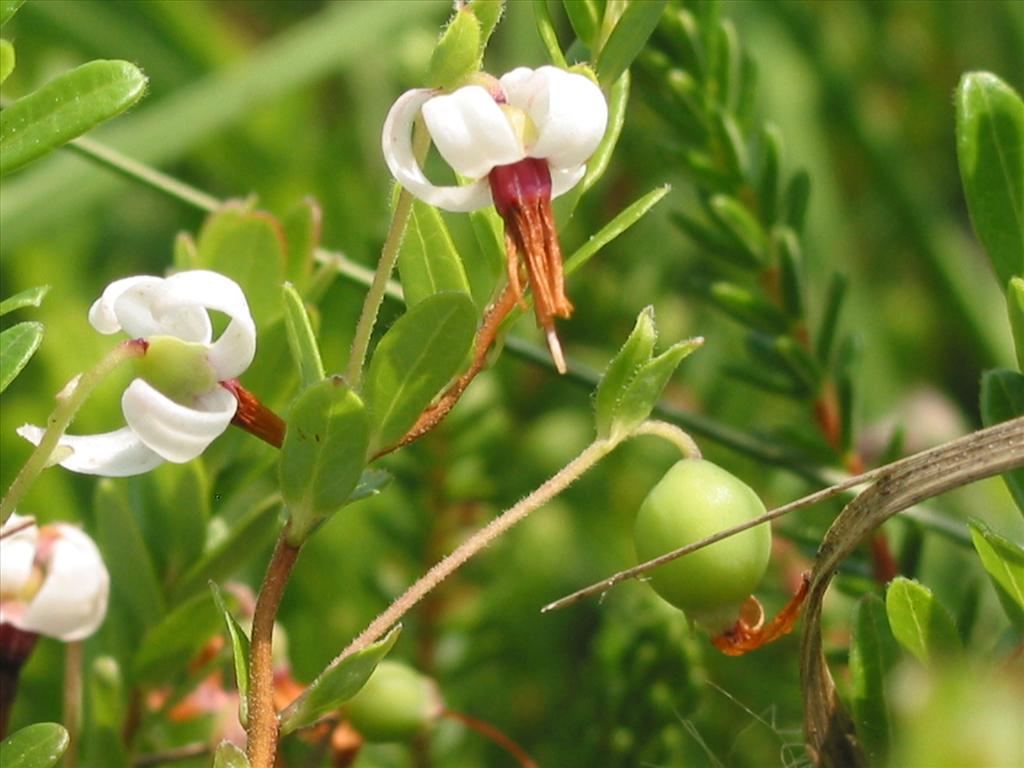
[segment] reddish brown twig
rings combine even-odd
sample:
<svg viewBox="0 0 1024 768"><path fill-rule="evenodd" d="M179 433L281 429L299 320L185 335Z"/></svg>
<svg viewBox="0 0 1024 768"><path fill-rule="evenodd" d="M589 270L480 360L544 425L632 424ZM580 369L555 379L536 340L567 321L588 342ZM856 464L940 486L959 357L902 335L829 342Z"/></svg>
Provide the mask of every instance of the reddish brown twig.
<svg viewBox="0 0 1024 768"><path fill-rule="evenodd" d="M521 768L538 768L537 764L525 751L509 737L501 731L497 727L466 714L445 709L441 715L459 722L493 742L503 749L517 761Z"/></svg>
<svg viewBox="0 0 1024 768"><path fill-rule="evenodd" d="M233 394L238 402L238 406L231 423L269 444L279 449L283 444L287 424L279 416L266 406L252 393L243 387L237 379L222 381L220 385Z"/></svg>

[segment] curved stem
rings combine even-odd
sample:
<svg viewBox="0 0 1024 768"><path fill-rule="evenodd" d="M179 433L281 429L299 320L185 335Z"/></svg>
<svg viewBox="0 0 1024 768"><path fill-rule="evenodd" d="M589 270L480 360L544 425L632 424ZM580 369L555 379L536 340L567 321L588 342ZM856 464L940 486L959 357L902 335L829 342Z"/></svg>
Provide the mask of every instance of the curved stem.
<svg viewBox="0 0 1024 768"><path fill-rule="evenodd" d="M589 445L574 459L534 491L479 530L449 555L434 566L383 612L357 637L345 649L328 667L334 667L350 655L368 646L382 636L428 593L470 559L524 518L564 490L616 447L618 443L608 440L597 440Z"/></svg>
<svg viewBox="0 0 1024 768"><path fill-rule="evenodd" d="M521 768L538 768L537 763L531 759L527 752L503 732L493 725L461 712L445 709L441 716L457 721L488 739L503 749L516 760Z"/></svg>
<svg viewBox="0 0 1024 768"><path fill-rule="evenodd" d="M265 575L256 603L253 621L249 661L250 673L250 685L248 697L247 754L251 768L272 768L275 761L278 738L278 720L273 698L274 694L272 651L272 638L274 622L292 569L301 548L292 545L287 541L288 526L284 527L279 537Z"/></svg>
<svg viewBox="0 0 1024 768"><path fill-rule="evenodd" d="M130 340L121 343L114 348L91 369L78 377L56 396L57 406L47 419L46 432L21 469L0 503L0 525L6 522L36 479L47 466L59 442L79 409L94 390L114 369L127 360L144 355L148 345L142 340Z"/></svg>
<svg viewBox="0 0 1024 768"><path fill-rule="evenodd" d="M673 444L686 459L699 459L703 456L696 443L689 434L677 426L668 422L657 420L649 420L642 423L632 431L630 437L647 435L661 438Z"/></svg>

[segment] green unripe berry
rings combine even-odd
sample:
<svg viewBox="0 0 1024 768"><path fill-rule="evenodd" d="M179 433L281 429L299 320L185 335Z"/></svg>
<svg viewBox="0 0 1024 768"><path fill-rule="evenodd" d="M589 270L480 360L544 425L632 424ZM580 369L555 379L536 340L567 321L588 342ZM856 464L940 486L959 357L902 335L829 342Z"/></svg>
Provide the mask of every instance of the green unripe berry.
<svg viewBox="0 0 1024 768"><path fill-rule="evenodd" d="M218 382L208 358L209 345L189 342L170 336L153 336L147 340L146 354L137 359L138 375L163 394L176 402L189 405L197 395L213 390Z"/></svg>
<svg viewBox="0 0 1024 768"><path fill-rule="evenodd" d="M634 539L638 560L646 561L752 519L765 513L764 505L752 489L730 473L707 461L688 459L675 464L650 492L639 509L634 528ZM757 587L767 567L770 555L771 537L770 526L765 523L665 564L651 571L649 583L662 598L685 612L689 618L716 635L734 622L743 603Z"/></svg>
<svg viewBox="0 0 1024 768"><path fill-rule="evenodd" d="M407 740L428 729L441 714L443 703L435 682L407 665L386 659L380 663L362 689L344 705L343 714L355 729L369 742L386 742Z"/></svg>

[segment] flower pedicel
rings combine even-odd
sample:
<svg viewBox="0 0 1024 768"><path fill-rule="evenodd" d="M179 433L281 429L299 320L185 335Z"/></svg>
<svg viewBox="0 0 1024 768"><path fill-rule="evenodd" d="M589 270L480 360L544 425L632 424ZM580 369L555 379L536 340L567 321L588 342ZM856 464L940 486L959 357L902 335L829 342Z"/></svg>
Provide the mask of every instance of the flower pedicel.
<svg viewBox="0 0 1024 768"><path fill-rule="evenodd" d="M409 192L429 204L455 213L477 210L493 203L505 222L508 282L522 305L520 262L521 255L533 297L537 324L544 330L551 355L560 373L565 371L564 359L554 327L554 317L569 318L573 308L565 293L560 250L550 200L572 189L585 176L586 162L602 140L607 124L607 102L597 85L585 76L546 65L538 69L518 68L497 79L478 75L481 84L466 85L449 94L430 89L413 89L400 96L385 120L382 141L386 163L397 181ZM412 125L421 112L430 136L442 157L457 173L473 181L463 186L436 186L426 178L412 148Z"/></svg>

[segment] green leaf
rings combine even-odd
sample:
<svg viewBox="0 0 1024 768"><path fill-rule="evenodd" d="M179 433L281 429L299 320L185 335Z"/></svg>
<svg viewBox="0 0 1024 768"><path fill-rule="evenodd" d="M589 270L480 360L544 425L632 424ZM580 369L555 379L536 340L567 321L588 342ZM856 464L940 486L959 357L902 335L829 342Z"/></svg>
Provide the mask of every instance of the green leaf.
<svg viewBox="0 0 1024 768"><path fill-rule="evenodd" d="M633 380L642 366L649 362L652 355L657 337L657 332L654 321L654 308L648 305L638 316L632 332L610 363L598 384L594 398L595 416L598 437L606 438L610 435L617 405L631 381Z"/></svg>
<svg viewBox="0 0 1024 768"><path fill-rule="evenodd" d="M699 288L708 300L742 324L767 333L777 334L786 332L790 325L788 317L773 304L747 288L725 280L718 280Z"/></svg>
<svg viewBox="0 0 1024 768"><path fill-rule="evenodd" d="M990 72L974 72L963 75L956 93L957 149L961 175L972 223L994 266L1001 285L1005 285L1012 277L1024 274L1024 103L1011 87Z"/></svg>
<svg viewBox="0 0 1024 768"><path fill-rule="evenodd" d="M587 162L586 174L579 188L581 194L592 188L605 174L624 127L631 89L631 76L627 70L611 87L608 100L608 119L606 131L597 148Z"/></svg>
<svg viewBox="0 0 1024 768"><path fill-rule="evenodd" d="M709 204L712 215L735 245L744 252L751 262L763 263L766 240L764 231L756 219L743 204L734 198L723 194L713 196Z"/></svg>
<svg viewBox="0 0 1024 768"><path fill-rule="evenodd" d="M780 289L784 308L791 317L798 318L803 317L803 298L801 285L802 261L799 242L793 230L786 226L772 228L770 249L775 261L778 265L780 277Z"/></svg>
<svg viewBox="0 0 1024 768"><path fill-rule="evenodd" d="M886 595L886 612L892 632L896 640L923 663L930 664L932 660L958 653L963 649L952 617L948 610L937 601L929 589L918 582L902 577L898 577L889 583Z"/></svg>
<svg viewBox="0 0 1024 768"><path fill-rule="evenodd" d="M262 502L249 505L244 515L234 521L227 533L217 539L216 543L202 555L171 589L172 603L177 603L194 595L210 581L221 580L235 573L249 558L263 550L276 537L277 529L275 522L280 506L280 499L276 494Z"/></svg>
<svg viewBox="0 0 1024 768"><path fill-rule="evenodd" d="M10 74L14 71L16 63L16 56L14 47L7 39L0 39L0 85L4 82Z"/></svg>
<svg viewBox="0 0 1024 768"><path fill-rule="evenodd" d="M101 765L105 768L127 768L129 762L122 736L125 723L125 693L120 667L112 656L103 656L95 659L90 666L87 686L88 716L85 721L85 730L83 736L84 765Z"/></svg>
<svg viewBox="0 0 1024 768"><path fill-rule="evenodd" d="M548 54L551 64L563 69L567 67L567 62L563 53L557 37L546 0L533 0L533 8L535 25Z"/></svg>
<svg viewBox="0 0 1024 768"><path fill-rule="evenodd" d="M68 733L61 725L54 723L37 723L21 729L7 737L0 745L0 764L5 768L49 768L56 765L67 748L69 741Z"/></svg>
<svg viewBox="0 0 1024 768"><path fill-rule="evenodd" d="M480 69L482 52L481 48L482 36L481 24L477 17L468 9L459 8L453 15L433 52L428 66L427 83L429 87L436 88L451 89L457 87L468 77Z"/></svg>
<svg viewBox="0 0 1024 768"><path fill-rule="evenodd" d="M248 719L248 699L250 675L248 663L250 652L250 642L248 636L238 623L224 601L223 595L218 585L211 581L209 585L217 606L221 613L227 628L231 642L233 654L233 664L237 689L239 696L239 720L243 727L247 725Z"/></svg>
<svg viewBox="0 0 1024 768"><path fill-rule="evenodd" d="M228 741L222 741L216 750L214 757L213 768L250 768L250 764L245 754L239 747Z"/></svg>
<svg viewBox="0 0 1024 768"><path fill-rule="evenodd" d="M817 359L827 364L831 356L835 341L839 318L847 290L847 281L845 276L838 272L834 272L831 277L825 298L825 305L815 346Z"/></svg>
<svg viewBox="0 0 1024 768"><path fill-rule="evenodd" d="M982 375L980 401L982 421L986 427L1024 415L1024 374L1005 369L989 370ZM1019 509L1024 513L1024 469L1017 469L1003 474L1002 476Z"/></svg>
<svg viewBox="0 0 1024 768"><path fill-rule="evenodd" d="M380 661L390 650L395 643L401 630L400 625L392 629L384 638L362 650L352 654L336 665L328 666L299 697L280 714L280 732L282 736L309 725L335 710L362 688Z"/></svg>
<svg viewBox="0 0 1024 768"><path fill-rule="evenodd" d="M377 495L385 485L391 481L392 475L387 471L376 469L365 469L361 475L359 481L346 502L350 503Z"/></svg>
<svg viewBox="0 0 1024 768"><path fill-rule="evenodd" d="M32 93L22 97L0 111L0 176L32 161L129 108L139 100L145 92L147 79L137 67L129 62L113 60L96 60L60 75Z"/></svg>
<svg viewBox="0 0 1024 768"><path fill-rule="evenodd" d="M39 286L22 291L0 302L0 316L3 316L13 311L28 307L38 307L50 289L49 285Z"/></svg>
<svg viewBox="0 0 1024 768"><path fill-rule="evenodd" d="M505 0L472 0L468 8L476 17L480 24L480 43L481 55L486 50L486 46L495 28L501 19L505 8Z"/></svg>
<svg viewBox="0 0 1024 768"><path fill-rule="evenodd" d="M1010 280L1006 293L1007 309L1014 340L1015 352L1019 369L1024 370L1024 278L1015 277Z"/></svg>
<svg viewBox="0 0 1024 768"><path fill-rule="evenodd" d="M146 475L145 480L151 492L146 508L145 527L149 545L162 559L162 576L164 583L173 584L185 573L202 554L210 515L210 482L203 462L190 462L179 464L166 462Z"/></svg>
<svg viewBox="0 0 1024 768"><path fill-rule="evenodd" d="M319 246L322 227L322 211L318 202L313 197L307 197L284 215L282 221L287 249L287 278L300 286L305 286L308 279L313 272L316 250Z"/></svg>
<svg viewBox="0 0 1024 768"><path fill-rule="evenodd" d="M776 125L768 123L763 126L761 134L761 162L757 188L758 192L758 208L761 221L766 227L770 227L776 222L780 206L780 170L782 165L783 145L782 133Z"/></svg>
<svg viewBox="0 0 1024 768"><path fill-rule="evenodd" d="M241 204L233 204L208 217L200 232L197 245L197 268L212 270L228 276L239 284L244 293L258 328L262 330L281 314L280 286L284 279L287 248L282 227L274 217L265 212L250 210Z"/></svg>
<svg viewBox="0 0 1024 768"><path fill-rule="evenodd" d="M286 282L282 287L288 343L289 347L298 369L302 389L304 389L323 379L325 374L316 339L303 300L290 282Z"/></svg>
<svg viewBox="0 0 1024 768"><path fill-rule="evenodd" d="M166 607L153 562L123 485L105 477L97 484L93 499L93 505L96 524L96 541L110 575L111 583L111 607L125 623L128 634L126 642L134 649L147 629L157 624L165 614Z"/></svg>
<svg viewBox="0 0 1024 768"><path fill-rule="evenodd" d="M461 369L472 346L477 324L476 310L470 298L462 293L442 293L423 300L400 317L379 343L369 364L365 395L373 426L370 455L384 447L390 447L402 438L437 394Z"/></svg>
<svg viewBox="0 0 1024 768"><path fill-rule="evenodd" d="M891 726L885 688L886 677L898 659L898 648L889 628L884 601L876 595L866 595L858 601L855 612L849 662L851 679L850 691L852 712L856 725L858 737L873 764L883 764L888 751L891 734Z"/></svg>
<svg viewBox="0 0 1024 768"><path fill-rule="evenodd" d="M600 81L603 86L610 86L628 69L645 45L659 22L668 0L633 0L625 9L598 55L596 65Z"/></svg>
<svg viewBox="0 0 1024 768"><path fill-rule="evenodd" d="M1011 622L1020 633L1024 634L1024 548L1017 544L995 533L980 521L973 519L969 522L972 540L983 565L991 580L1001 603Z"/></svg>
<svg viewBox="0 0 1024 768"><path fill-rule="evenodd" d="M348 386L342 378L334 376L317 383L300 394L292 407L279 463L280 486L291 520L289 538L293 544L300 544L316 525L345 504L358 482L366 461L369 440L370 420L362 401Z"/></svg>
<svg viewBox="0 0 1024 768"><path fill-rule="evenodd" d="M210 593L200 593L176 608L145 634L133 659L132 665L135 676L140 683L154 685L168 681L181 672L212 636L217 633L221 620L220 613Z"/></svg>
<svg viewBox="0 0 1024 768"><path fill-rule="evenodd" d="M655 205L671 191L671 185L663 185L650 191L624 209L593 235L565 261L565 274L570 275L587 263L600 250L639 221Z"/></svg>
<svg viewBox="0 0 1024 768"><path fill-rule="evenodd" d="M42 323L31 321L27 321L16 324L0 333L0 392L3 392L25 367L40 345L44 334L44 327Z"/></svg>
<svg viewBox="0 0 1024 768"><path fill-rule="evenodd" d="M800 170L792 176L787 186L784 202L785 222L797 233L802 231L804 224L810 196L810 176L806 170Z"/></svg>
<svg viewBox="0 0 1024 768"><path fill-rule="evenodd" d="M25 1L26 0L0 0L0 26L4 25L18 10Z"/></svg>
<svg viewBox="0 0 1024 768"><path fill-rule="evenodd" d="M443 292L455 292L470 293L469 283L461 259L446 225L437 209L418 200L414 200L407 230L399 251L398 265L403 291L407 305L411 307L431 296Z"/></svg>
<svg viewBox="0 0 1024 768"><path fill-rule="evenodd" d="M589 48L593 48L596 42L602 20L603 10L596 0L563 0L563 7L571 25L578 38Z"/></svg>

